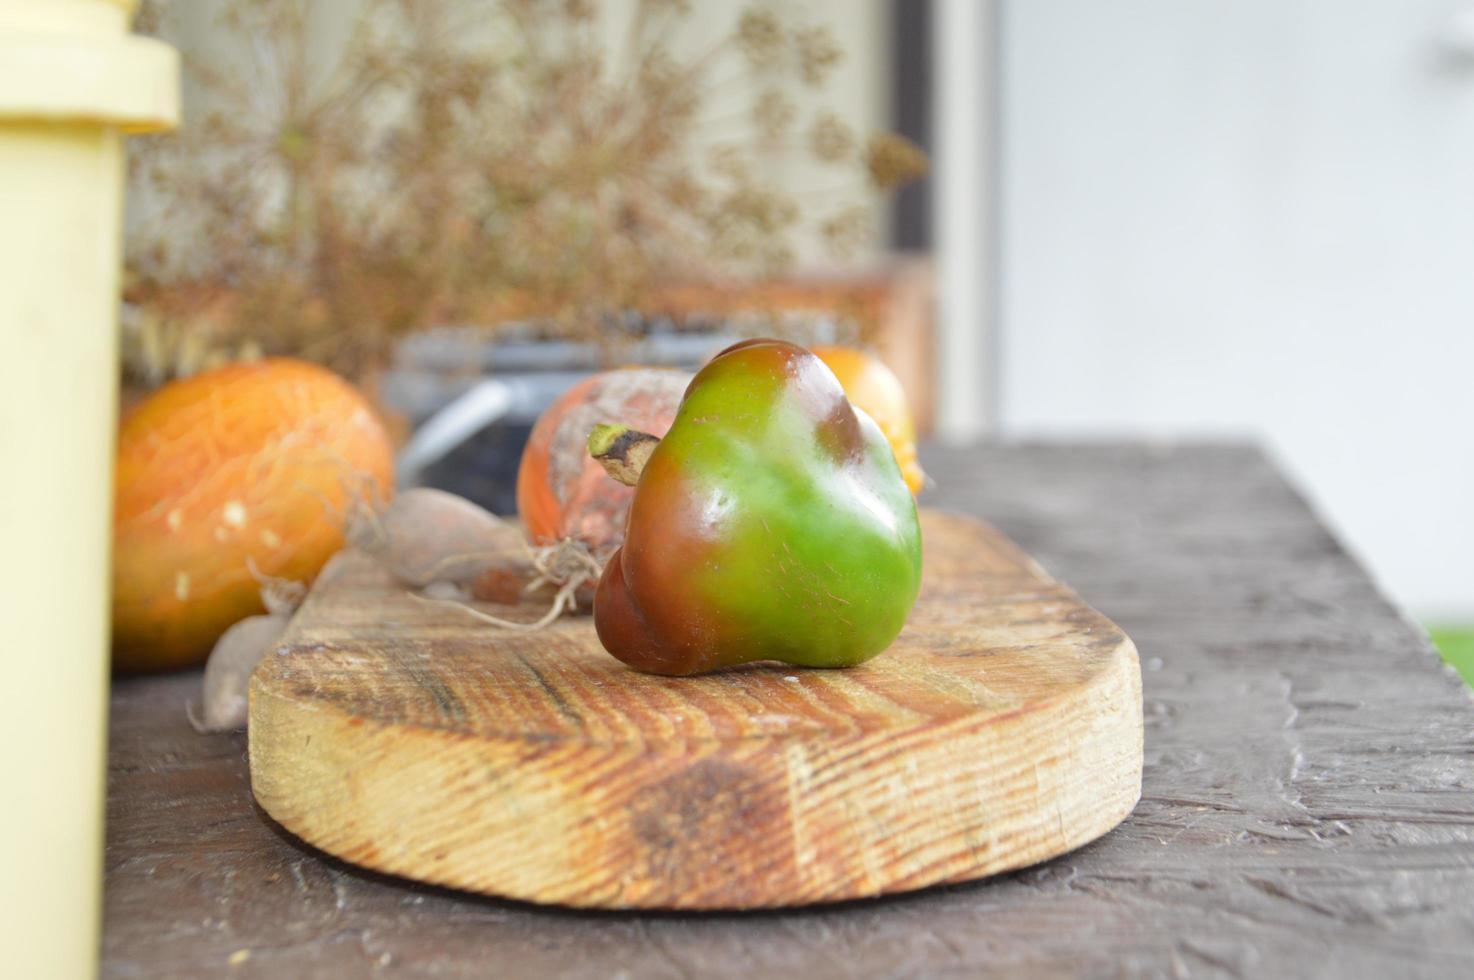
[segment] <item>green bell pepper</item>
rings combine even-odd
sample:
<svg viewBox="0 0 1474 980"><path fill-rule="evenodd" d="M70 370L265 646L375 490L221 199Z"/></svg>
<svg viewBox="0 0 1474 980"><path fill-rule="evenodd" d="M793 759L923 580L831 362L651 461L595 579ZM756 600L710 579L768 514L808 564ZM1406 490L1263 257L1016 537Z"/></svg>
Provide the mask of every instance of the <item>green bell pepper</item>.
<svg viewBox="0 0 1474 980"><path fill-rule="evenodd" d="M848 667L864 662L891 645L919 594L922 542L915 504L884 434L868 416L850 405L838 380L820 359L801 347L773 339L739 343L717 355L692 379L669 432L662 440L615 425L596 426L588 446L614 476L636 487L622 547L609 559L598 585L593 613L598 634L607 651L638 670L671 675L695 674L753 661L774 660L807 667Z"/></svg>

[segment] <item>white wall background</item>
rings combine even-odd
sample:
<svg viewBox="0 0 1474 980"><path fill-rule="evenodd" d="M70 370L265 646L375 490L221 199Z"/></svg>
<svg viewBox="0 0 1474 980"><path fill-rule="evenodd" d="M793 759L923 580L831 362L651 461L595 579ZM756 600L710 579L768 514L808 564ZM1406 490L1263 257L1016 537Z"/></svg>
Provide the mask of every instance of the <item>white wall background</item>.
<svg viewBox="0 0 1474 980"><path fill-rule="evenodd" d="M1417 614L1474 617L1474 179L1474 59L1461 61L1444 50L1450 18L1464 5L1436 0L1012 0L1003 4L999 41L998 419L1003 434L1255 435L1262 438L1396 595Z"/></svg>

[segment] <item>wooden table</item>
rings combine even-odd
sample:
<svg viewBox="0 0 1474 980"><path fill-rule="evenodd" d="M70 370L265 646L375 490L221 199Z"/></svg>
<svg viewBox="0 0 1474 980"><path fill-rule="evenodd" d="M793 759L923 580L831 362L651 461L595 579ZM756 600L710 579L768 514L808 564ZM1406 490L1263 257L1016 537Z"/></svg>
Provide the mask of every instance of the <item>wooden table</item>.
<svg viewBox="0 0 1474 980"><path fill-rule="evenodd" d="M1247 446L1004 446L930 453L925 462L938 483L928 502L981 515L995 523L1134 636L1142 657L1147 725L1144 799L1122 826L1095 844L1044 865L993 880L886 899L781 913L681 915L578 913L465 896L376 876L321 856L276 828L251 802L243 735L199 737L185 723L183 705L196 691L196 675L119 681L112 698L103 973L111 977L461 977L910 976L972 974L1130 976L1474 976L1474 701L1420 633L1395 610L1261 453Z"/></svg>

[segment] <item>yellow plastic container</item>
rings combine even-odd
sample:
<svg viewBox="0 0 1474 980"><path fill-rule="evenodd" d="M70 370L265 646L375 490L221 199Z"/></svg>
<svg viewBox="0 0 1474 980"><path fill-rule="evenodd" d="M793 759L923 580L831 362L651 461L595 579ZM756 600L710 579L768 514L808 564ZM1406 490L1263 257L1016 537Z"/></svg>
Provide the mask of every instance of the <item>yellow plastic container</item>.
<svg viewBox="0 0 1474 980"><path fill-rule="evenodd" d="M117 324L123 177L122 134L173 126L178 116L178 58L167 45L128 35L135 0L0 0L0 389L0 706L0 974L30 978L91 976L97 968L108 662L108 550L117 382Z"/></svg>

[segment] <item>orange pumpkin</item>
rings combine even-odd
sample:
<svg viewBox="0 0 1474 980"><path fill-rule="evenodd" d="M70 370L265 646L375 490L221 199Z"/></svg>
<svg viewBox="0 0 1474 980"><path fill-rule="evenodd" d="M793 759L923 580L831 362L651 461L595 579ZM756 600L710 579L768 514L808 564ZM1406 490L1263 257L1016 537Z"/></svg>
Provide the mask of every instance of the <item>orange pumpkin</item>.
<svg viewBox="0 0 1474 980"><path fill-rule="evenodd" d="M393 448L368 403L351 385L322 367L286 358L230 366L168 385L134 407L121 424L117 454L113 556L114 665L123 670L165 669L201 662L227 627L263 609L251 563L262 574L308 582L343 544L343 514L353 493L366 490L385 497L392 490Z"/></svg>
<svg viewBox="0 0 1474 980"><path fill-rule="evenodd" d="M602 554L622 540L626 515L634 490L611 479L600 464L588 455L586 442L595 423L617 421L662 437L671 425L690 376L678 370L639 367L614 370L591 376L564 393L535 423L520 463L517 485L517 503L520 516L534 544L550 544L568 537L583 542L596 554Z"/></svg>
<svg viewBox="0 0 1474 980"><path fill-rule="evenodd" d="M895 374L879 359L859 349L833 346L813 348L813 353L820 357L836 375L852 404L862 409L876 421L893 449L903 477L914 495L924 487L926 477L918 462L914 425L904 389Z"/></svg>

